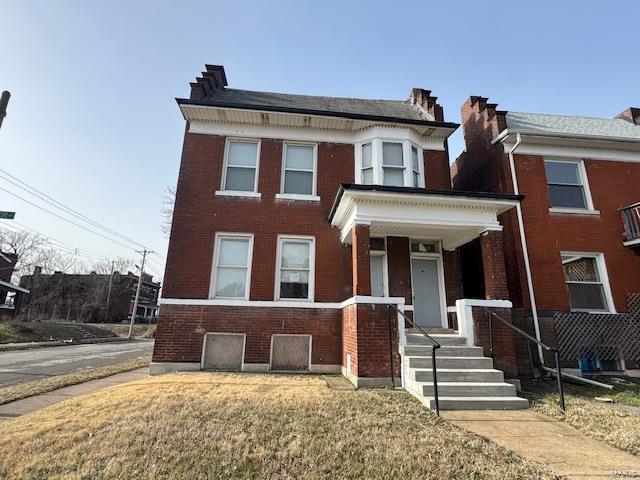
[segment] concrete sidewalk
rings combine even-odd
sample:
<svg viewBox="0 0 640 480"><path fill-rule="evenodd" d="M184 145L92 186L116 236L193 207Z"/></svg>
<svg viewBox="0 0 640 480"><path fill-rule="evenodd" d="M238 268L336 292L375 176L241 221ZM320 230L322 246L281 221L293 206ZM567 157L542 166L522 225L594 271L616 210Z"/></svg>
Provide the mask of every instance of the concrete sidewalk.
<svg viewBox="0 0 640 480"><path fill-rule="evenodd" d="M46 393L0 405L0 422L9 420L16 417L41 409L53 404L78 396L83 395L112 386L148 377L150 368L146 367L140 369L117 374L107 377L90 381L83 383L66 387Z"/></svg>
<svg viewBox="0 0 640 480"><path fill-rule="evenodd" d="M463 428L486 438L516 453L525 458L547 466L556 474L565 476L571 479L591 479L640 478L640 458L616 449L604 443L587 437L582 433L568 424L528 410L517 411L452 411L442 412L443 418Z"/></svg>

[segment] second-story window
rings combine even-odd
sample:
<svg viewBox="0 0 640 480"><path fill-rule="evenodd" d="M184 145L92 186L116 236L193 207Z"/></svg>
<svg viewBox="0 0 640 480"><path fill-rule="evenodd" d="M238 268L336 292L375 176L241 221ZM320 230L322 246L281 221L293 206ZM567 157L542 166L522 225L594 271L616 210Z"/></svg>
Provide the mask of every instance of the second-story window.
<svg viewBox="0 0 640 480"><path fill-rule="evenodd" d="M236 192L257 192L259 141L255 140L228 140L226 147L225 167L224 169L222 190Z"/></svg>
<svg viewBox="0 0 640 480"><path fill-rule="evenodd" d="M589 210L592 209L589 197L586 190L586 174L584 171L584 167L581 161L564 160L552 160L546 159L544 163L546 173L550 199L552 208Z"/></svg>
<svg viewBox="0 0 640 480"><path fill-rule="evenodd" d="M383 184L391 186L405 186L404 175L405 169L403 157L403 147L402 143L383 142L383 154L382 158L383 172Z"/></svg>
<svg viewBox="0 0 640 480"><path fill-rule="evenodd" d="M390 138L374 138L355 145L355 162L356 166L355 177L356 183L367 185L380 185L402 187L425 187L422 157L423 150L411 141L404 139L396 140L391 136Z"/></svg>
<svg viewBox="0 0 640 480"><path fill-rule="evenodd" d="M372 155L372 143L362 144L361 151L362 156L361 163L361 171L362 183L365 184L370 185L374 183L373 179L374 175L374 169Z"/></svg>
<svg viewBox="0 0 640 480"><path fill-rule="evenodd" d="M299 195L306 195L310 196L315 195L316 185L315 187L316 155L316 145L310 144L284 143L284 150L283 173L281 192L284 194Z"/></svg>
<svg viewBox="0 0 640 480"><path fill-rule="evenodd" d="M411 154L412 176L412 187L420 187L420 168L418 150L415 146L411 146Z"/></svg>

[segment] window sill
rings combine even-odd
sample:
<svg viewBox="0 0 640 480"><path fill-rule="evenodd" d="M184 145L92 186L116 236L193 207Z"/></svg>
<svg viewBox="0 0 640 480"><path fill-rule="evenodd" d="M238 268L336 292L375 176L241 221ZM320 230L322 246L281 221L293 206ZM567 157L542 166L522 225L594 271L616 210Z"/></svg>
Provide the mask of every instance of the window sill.
<svg viewBox="0 0 640 480"><path fill-rule="evenodd" d="M293 194L285 194L279 193L275 195L276 199L288 200L303 201L313 201L320 202L320 197L315 195Z"/></svg>
<svg viewBox="0 0 640 480"><path fill-rule="evenodd" d="M548 212L555 213L565 214L584 215L600 215L600 211L598 210L580 209L568 208L550 207Z"/></svg>
<svg viewBox="0 0 640 480"><path fill-rule="evenodd" d="M259 192L232 191L231 191L216 191L215 194L217 196L241 197L257 198L261 198L261 193Z"/></svg>

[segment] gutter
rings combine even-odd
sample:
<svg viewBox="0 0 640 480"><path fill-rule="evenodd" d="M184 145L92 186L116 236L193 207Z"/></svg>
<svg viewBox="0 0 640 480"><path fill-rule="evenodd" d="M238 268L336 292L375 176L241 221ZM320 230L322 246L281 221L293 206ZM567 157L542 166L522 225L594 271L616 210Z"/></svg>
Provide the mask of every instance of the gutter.
<svg viewBox="0 0 640 480"><path fill-rule="evenodd" d="M543 132L531 130L511 130L507 128L501 131L491 142L492 145L501 141L510 135L516 134L516 136L523 135L535 137L545 137L558 138L570 140L581 140L604 141L625 142L635 144L640 143L640 138L611 136L583 134L575 133L575 134L551 132Z"/></svg>
<svg viewBox="0 0 640 480"><path fill-rule="evenodd" d="M179 106L186 105L205 107L222 108L245 110L297 114L332 117L374 121L396 123L437 127L442 128L457 129L461 124L450 122L445 122L426 120L418 120L380 115L371 115L334 111L317 110L291 107L281 107L269 105L247 104L240 104L229 102L217 102L177 98L175 99Z"/></svg>
<svg viewBox="0 0 640 480"><path fill-rule="evenodd" d="M520 241L523 253L529 297L534 323L535 336L538 341L542 343L540 332L539 320L537 312L537 307L533 285L531 270L526 239L523 220L522 209L519 201L516 208L520 237ZM519 187L515 168L514 153L521 143L521 136L519 132L516 135L516 142L508 153L514 194L519 195ZM545 368L543 351L541 346L537 345L538 354L541 365ZM504 130L497 138L504 133L509 131Z"/></svg>

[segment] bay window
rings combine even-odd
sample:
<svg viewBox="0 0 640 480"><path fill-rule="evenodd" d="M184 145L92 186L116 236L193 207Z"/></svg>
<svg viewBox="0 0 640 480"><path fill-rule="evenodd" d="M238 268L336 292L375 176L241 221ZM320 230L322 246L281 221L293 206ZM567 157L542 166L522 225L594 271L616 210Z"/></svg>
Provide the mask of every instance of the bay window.
<svg viewBox="0 0 640 480"><path fill-rule="evenodd" d="M424 181L423 162L420 161L423 150L408 140L399 140L375 138L355 145L356 167L355 177L356 183L367 185L379 185L405 187L425 187Z"/></svg>
<svg viewBox="0 0 640 480"><path fill-rule="evenodd" d="M403 155L403 147L402 143L383 142L382 168L383 172L383 185L396 186L405 186L404 174L405 170Z"/></svg>

